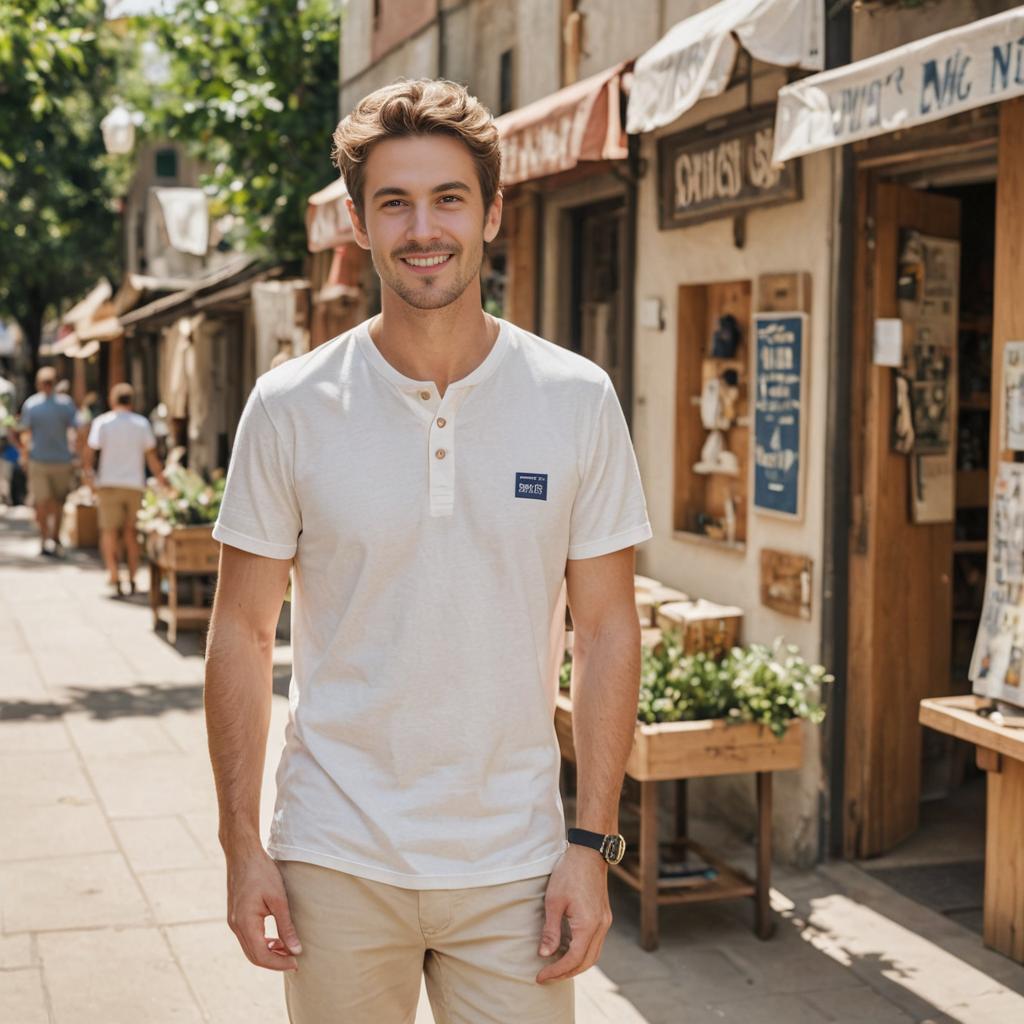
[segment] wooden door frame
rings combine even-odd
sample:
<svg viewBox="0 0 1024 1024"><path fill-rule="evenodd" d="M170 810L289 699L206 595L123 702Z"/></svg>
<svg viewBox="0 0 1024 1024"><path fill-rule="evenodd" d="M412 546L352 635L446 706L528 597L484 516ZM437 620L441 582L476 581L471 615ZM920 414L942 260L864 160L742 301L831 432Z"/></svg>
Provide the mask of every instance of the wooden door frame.
<svg viewBox="0 0 1024 1024"><path fill-rule="evenodd" d="M854 318L851 356L850 505L845 730L845 762L843 768L843 856L868 857L893 847L916 827L920 782L920 732L916 719L916 702L929 688L939 695L948 691L948 678L936 678L949 653L928 647L924 638L934 634L952 597L948 569L935 564L945 544L951 551L952 523L933 526L910 525L906 490L909 473L904 458L890 452L891 371L872 364L874 318L895 315L895 273L902 217L910 217L923 232L946 237L959 237L959 210L954 200L921 196L919 205L931 207L927 217L902 188L885 182L876 170L858 169L856 177L857 230L854 281ZM877 264L883 259L893 267L893 296L883 294L875 279ZM903 555L934 573L936 579L909 571L900 576L900 559ZM904 646L899 646L899 629L907 630Z"/></svg>

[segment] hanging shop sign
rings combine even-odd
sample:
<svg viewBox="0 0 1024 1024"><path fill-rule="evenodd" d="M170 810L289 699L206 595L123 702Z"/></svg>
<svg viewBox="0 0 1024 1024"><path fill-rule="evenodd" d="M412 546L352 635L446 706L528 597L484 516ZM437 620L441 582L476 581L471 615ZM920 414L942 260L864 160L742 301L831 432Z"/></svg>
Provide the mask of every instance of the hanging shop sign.
<svg viewBox="0 0 1024 1024"><path fill-rule="evenodd" d="M1000 461L992 499L984 606L969 673L975 694L1024 706L1024 560L1024 465Z"/></svg>
<svg viewBox="0 0 1024 1024"><path fill-rule="evenodd" d="M727 216L752 208L792 201L801 198L799 167L795 161L782 166L772 165L773 134L772 111L766 110L753 119L714 133L702 129L677 134L659 140L659 228L676 228Z"/></svg>
<svg viewBox="0 0 1024 1024"><path fill-rule="evenodd" d="M802 517L803 432L804 428L803 403L806 390L806 361L804 347L807 322L806 313L773 313L754 314L756 375L754 409L754 505L757 510L793 518Z"/></svg>
<svg viewBox="0 0 1024 1024"><path fill-rule="evenodd" d="M774 160L781 162L797 156L926 123L978 107L1024 94L1024 7L1016 8L936 34L858 62L805 78L779 90Z"/></svg>

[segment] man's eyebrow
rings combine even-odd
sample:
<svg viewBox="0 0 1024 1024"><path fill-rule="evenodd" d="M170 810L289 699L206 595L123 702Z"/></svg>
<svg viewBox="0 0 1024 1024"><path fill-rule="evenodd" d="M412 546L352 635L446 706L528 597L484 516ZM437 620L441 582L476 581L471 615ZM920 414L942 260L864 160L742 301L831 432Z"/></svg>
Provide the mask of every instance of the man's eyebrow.
<svg viewBox="0 0 1024 1024"><path fill-rule="evenodd" d="M463 191L469 193L471 190L470 186L461 181L449 181L436 186L431 190L433 194L452 191ZM409 195L408 191L399 187L393 186L386 186L380 188L375 191L372 198L375 200L384 196L395 196L404 197Z"/></svg>

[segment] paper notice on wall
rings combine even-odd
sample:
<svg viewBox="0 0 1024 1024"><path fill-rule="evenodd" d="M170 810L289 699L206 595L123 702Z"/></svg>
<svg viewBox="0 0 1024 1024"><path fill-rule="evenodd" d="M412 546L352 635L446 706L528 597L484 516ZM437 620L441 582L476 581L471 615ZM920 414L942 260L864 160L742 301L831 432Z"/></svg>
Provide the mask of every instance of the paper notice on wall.
<svg viewBox="0 0 1024 1024"><path fill-rule="evenodd" d="M927 524L952 522L955 514L955 482L952 464L946 453L914 455L912 462L912 517L915 524Z"/></svg>
<svg viewBox="0 0 1024 1024"><path fill-rule="evenodd" d="M874 329L874 346L873 361L875 365L899 368L903 363L903 325L902 320L895 318L880 318L875 320Z"/></svg>
<svg viewBox="0 0 1024 1024"><path fill-rule="evenodd" d="M988 558L984 606L969 673L975 694L1024 706L1021 677L1024 672L1024 511L1024 464L1000 462L990 512Z"/></svg>
<svg viewBox="0 0 1024 1024"><path fill-rule="evenodd" d="M1002 428L1003 426L1003 448L1015 451L1024 451L1024 341L1009 341L1005 347L1004 358Z"/></svg>

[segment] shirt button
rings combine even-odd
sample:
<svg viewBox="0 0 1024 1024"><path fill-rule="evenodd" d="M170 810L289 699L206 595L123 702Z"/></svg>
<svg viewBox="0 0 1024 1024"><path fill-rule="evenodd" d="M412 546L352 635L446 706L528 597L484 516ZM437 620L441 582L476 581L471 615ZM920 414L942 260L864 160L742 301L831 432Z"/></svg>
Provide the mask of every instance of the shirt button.
<svg viewBox="0 0 1024 1024"><path fill-rule="evenodd" d="M441 459L445 458L446 454L446 449L438 449L435 453L436 458Z"/></svg>
<svg viewBox="0 0 1024 1024"><path fill-rule="evenodd" d="M420 392L420 396L422 400L426 401L430 399L431 395L432 394L428 391L425 390Z"/></svg>
<svg viewBox="0 0 1024 1024"><path fill-rule="evenodd" d="M446 418L440 417L436 420L438 428L444 428L446 425Z"/></svg>

